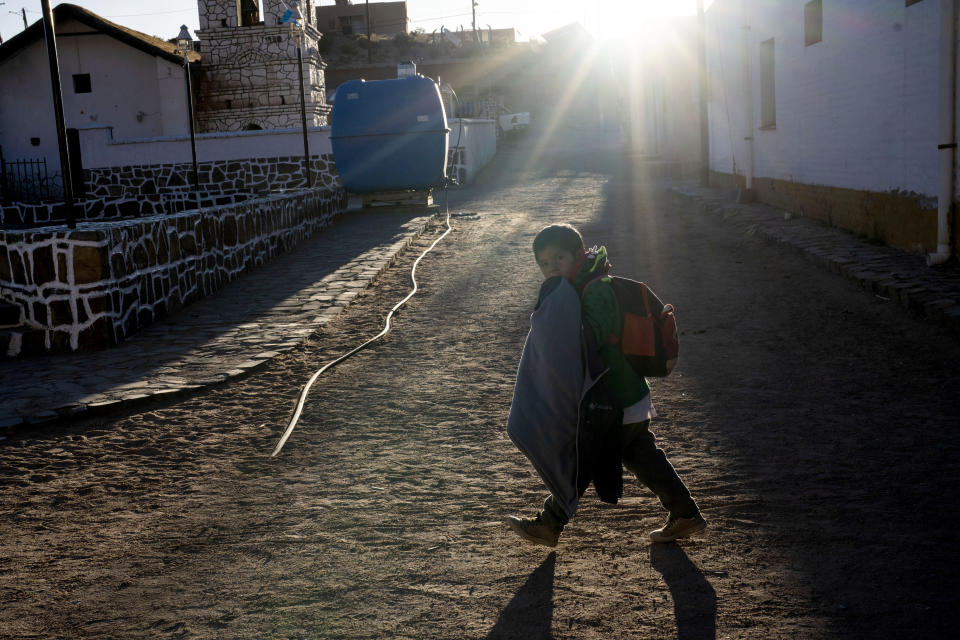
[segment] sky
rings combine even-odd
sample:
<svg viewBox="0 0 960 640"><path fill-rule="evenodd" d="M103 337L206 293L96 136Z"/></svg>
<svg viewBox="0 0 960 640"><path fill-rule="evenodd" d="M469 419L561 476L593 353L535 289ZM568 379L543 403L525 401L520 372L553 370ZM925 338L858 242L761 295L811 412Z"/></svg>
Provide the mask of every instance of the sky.
<svg viewBox="0 0 960 640"><path fill-rule="evenodd" d="M579 22L600 39L628 36L641 23L672 15L692 15L696 13L696 0L476 0L477 28L518 28L524 40L572 22ZM73 0L77 4L116 23L166 39L177 36L181 24L186 24L192 33L199 27L196 0L167 0L163 2L143 0ZM420 27L429 32L442 27L452 30L472 28L471 0L406 0L411 30ZM5 41L24 29L22 11L26 11L27 23L31 24L42 17L40 0L0 0L0 35ZM335 4L334 0L320 0L322 6ZM56 0L49 0L52 7L60 3ZM362 5L364 0L354 0L353 4ZM708 7L713 0L706 0Z"/></svg>

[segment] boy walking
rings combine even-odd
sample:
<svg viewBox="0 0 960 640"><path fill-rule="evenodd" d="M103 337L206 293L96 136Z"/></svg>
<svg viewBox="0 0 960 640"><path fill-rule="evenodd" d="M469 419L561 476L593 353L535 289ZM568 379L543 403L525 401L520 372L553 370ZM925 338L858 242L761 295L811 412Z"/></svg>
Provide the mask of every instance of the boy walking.
<svg viewBox="0 0 960 640"><path fill-rule="evenodd" d="M615 293L605 277L610 269L605 247L585 250L581 235L572 225L558 224L542 228L533 241L534 256L545 279L524 348L507 431L521 450L529 457L551 491L536 518L507 517L506 524L528 542L555 547L562 531L575 512L577 502L592 478L603 498L598 469L585 470L581 448L581 399L596 387L585 360L598 356L605 371L602 382L609 405L601 408L615 416L615 422L600 443L594 436L593 459L613 457L619 479L620 462L657 496L669 515L666 525L650 533L653 542L669 542L701 532L707 525L690 493L649 431L649 422L655 415L646 379L632 370L616 343L607 340L607 336L621 336L621 317Z"/></svg>

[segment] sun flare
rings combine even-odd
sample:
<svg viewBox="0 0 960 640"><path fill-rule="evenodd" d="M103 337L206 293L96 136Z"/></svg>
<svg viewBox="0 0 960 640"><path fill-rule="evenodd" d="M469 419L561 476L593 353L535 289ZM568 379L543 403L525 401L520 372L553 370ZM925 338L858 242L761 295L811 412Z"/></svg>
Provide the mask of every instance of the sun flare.
<svg viewBox="0 0 960 640"><path fill-rule="evenodd" d="M587 22L586 27L601 41L630 39L637 37L649 37L655 35L668 20L684 15L696 15L696 0L599 0L584 18Z"/></svg>

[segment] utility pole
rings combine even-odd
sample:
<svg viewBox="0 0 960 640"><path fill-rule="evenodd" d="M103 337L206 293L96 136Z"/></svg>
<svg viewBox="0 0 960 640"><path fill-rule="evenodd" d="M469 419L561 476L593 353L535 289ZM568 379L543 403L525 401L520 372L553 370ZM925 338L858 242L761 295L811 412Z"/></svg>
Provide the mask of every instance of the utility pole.
<svg viewBox="0 0 960 640"><path fill-rule="evenodd" d="M708 88L706 62L706 31L704 7L704 0L697 0L698 30L698 44L699 90L700 143L701 151L700 185L704 187L709 186L709 174L710 170L709 153L709 133L707 103L707 92Z"/></svg>
<svg viewBox="0 0 960 640"><path fill-rule="evenodd" d="M369 7L369 0L366 0L365 5L365 17L367 33L367 52L368 64L371 64L372 60L372 50L371 31L371 27Z"/></svg>
<svg viewBox="0 0 960 640"><path fill-rule="evenodd" d="M49 65L54 107L54 112L58 143L64 198L66 209L68 227L72 229L76 228L69 154L66 139L66 132L56 43L53 16L48 0L41 0L43 15L43 24Z"/></svg>
<svg viewBox="0 0 960 640"><path fill-rule="evenodd" d="M22 8L22 15L24 27L24 29L28 29L28 24L26 15L25 8Z"/></svg>
<svg viewBox="0 0 960 640"><path fill-rule="evenodd" d="M474 40L475 42L479 39L477 37L476 20L476 7L478 6L478 2L475 0L471 0L472 8L472 27Z"/></svg>

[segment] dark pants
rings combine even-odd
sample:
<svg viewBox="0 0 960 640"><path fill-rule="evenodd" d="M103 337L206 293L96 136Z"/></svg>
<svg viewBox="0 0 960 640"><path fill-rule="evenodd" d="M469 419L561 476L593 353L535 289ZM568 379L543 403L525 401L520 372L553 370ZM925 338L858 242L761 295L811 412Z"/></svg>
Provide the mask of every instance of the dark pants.
<svg viewBox="0 0 960 640"><path fill-rule="evenodd" d="M693 517L699 510L689 491L678 475L662 450L657 447L654 434L649 430L650 420L639 423L622 425L620 432L620 444L623 465L636 476L639 482L650 489L658 498L663 506L672 516ZM569 520L564 511L550 495L546 499L543 506L542 517L544 523L556 530L562 529ZM579 490L582 495L588 485L583 483Z"/></svg>

